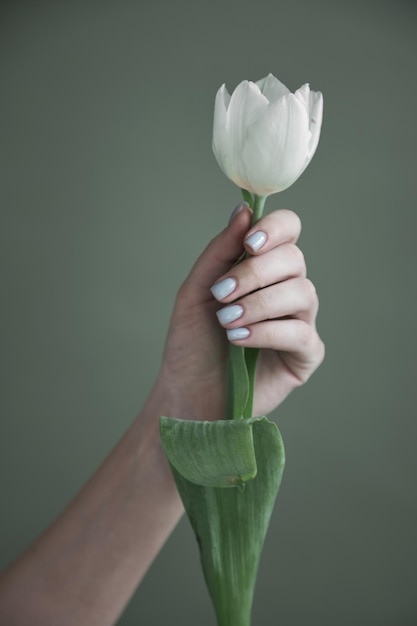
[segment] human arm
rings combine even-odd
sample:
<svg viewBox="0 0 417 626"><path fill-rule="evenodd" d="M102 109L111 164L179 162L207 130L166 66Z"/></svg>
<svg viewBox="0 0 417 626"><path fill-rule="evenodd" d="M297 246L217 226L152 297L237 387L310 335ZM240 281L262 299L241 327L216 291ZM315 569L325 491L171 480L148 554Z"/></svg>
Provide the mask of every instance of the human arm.
<svg viewBox="0 0 417 626"><path fill-rule="evenodd" d="M311 284L305 277L305 264L295 244L300 230L299 220L292 212L277 212L262 219L255 229L250 229L250 210L243 208L228 227L210 243L179 290L168 334L160 373L145 405L125 435L90 481L54 524L0 578L0 625L11 626L70 626L83 624L104 626L114 624L151 563L181 516L183 509L159 441L159 415L199 419L214 419L224 416L224 387L228 339L215 314L222 307L209 290L223 278L236 280L236 289L222 300L225 306L236 299L243 309L240 319L225 325L229 330L238 327L249 328L250 335L240 344L261 346L255 394L255 414L268 413L294 388L306 380L323 359L323 346L315 329L317 298ZM246 247L254 256L234 266L243 249L242 244L245 236L259 230L266 233L266 242L258 252Z"/></svg>

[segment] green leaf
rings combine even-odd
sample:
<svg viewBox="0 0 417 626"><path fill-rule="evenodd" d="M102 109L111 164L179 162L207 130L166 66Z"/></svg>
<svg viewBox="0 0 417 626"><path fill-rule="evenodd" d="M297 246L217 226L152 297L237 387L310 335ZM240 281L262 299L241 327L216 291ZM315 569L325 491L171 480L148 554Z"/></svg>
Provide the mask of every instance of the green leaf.
<svg viewBox="0 0 417 626"><path fill-rule="evenodd" d="M172 466L174 477L199 545L203 571L215 609L219 626L250 626L250 616L259 561L275 499L280 486L285 460L284 446L276 424L264 417L233 421L214 422L221 433L225 432L223 424L230 424L231 429L237 433L235 441L242 445L240 438L242 425L249 425L252 430L253 451L256 460L257 472L255 478L246 481L241 488L229 489L199 485L186 479L176 468ZM163 443L177 448L176 457L190 455L189 442L184 436L184 431L177 431L178 435L167 442L161 430ZM161 418L162 424L169 418Z"/></svg>
<svg viewBox="0 0 417 626"><path fill-rule="evenodd" d="M252 432L252 424L247 421L238 420L235 424L232 420L211 421L193 421L161 417L160 422L161 439L169 462L181 475L189 481L200 485L218 487L234 487L249 479L254 478L257 472Z"/></svg>

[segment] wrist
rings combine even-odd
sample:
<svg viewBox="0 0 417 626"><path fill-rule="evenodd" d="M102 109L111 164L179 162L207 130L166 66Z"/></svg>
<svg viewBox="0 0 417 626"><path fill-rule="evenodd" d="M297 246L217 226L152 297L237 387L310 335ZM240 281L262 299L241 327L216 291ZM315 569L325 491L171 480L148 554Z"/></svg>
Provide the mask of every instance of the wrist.
<svg viewBox="0 0 417 626"><path fill-rule="evenodd" d="M193 420L206 420L210 421L220 419L224 416L225 404L221 381L218 380L217 370L214 376L206 378L200 377L196 380L185 383L178 383L178 376L173 376L162 368L160 372L156 383L154 389L160 400L160 406L162 409L161 415L168 417Z"/></svg>

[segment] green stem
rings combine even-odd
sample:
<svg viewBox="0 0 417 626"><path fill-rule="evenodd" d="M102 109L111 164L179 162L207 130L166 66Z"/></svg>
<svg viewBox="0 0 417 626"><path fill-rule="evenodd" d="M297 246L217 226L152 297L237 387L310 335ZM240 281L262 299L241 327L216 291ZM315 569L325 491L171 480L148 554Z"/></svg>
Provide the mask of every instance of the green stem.
<svg viewBox="0 0 417 626"><path fill-rule="evenodd" d="M226 419L252 418L256 366L259 350L252 348L245 348L231 344L229 346L229 355L227 389L226 404ZM253 200L250 204L253 211L252 224L253 227L262 217L266 200L266 196L259 196L255 195Z"/></svg>
<svg viewBox="0 0 417 626"><path fill-rule="evenodd" d="M253 412L254 392L255 386L256 366L259 353L259 349L255 348L245 348L244 350L246 367L248 373L249 387L248 400L243 415L244 418L248 418L253 417ZM252 227L260 220L263 214L266 198L265 196L259 196L255 195L254 201L252 223Z"/></svg>
<svg viewBox="0 0 417 626"><path fill-rule="evenodd" d="M254 226L261 218L263 214L265 204L267 196L261 196L255 195L254 198L253 214L252 221L252 226Z"/></svg>

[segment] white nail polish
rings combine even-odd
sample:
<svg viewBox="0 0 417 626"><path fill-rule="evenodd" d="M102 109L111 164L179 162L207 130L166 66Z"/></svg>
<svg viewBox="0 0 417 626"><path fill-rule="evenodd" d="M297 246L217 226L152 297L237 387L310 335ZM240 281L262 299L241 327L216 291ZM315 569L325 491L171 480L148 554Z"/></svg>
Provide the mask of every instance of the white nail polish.
<svg viewBox="0 0 417 626"><path fill-rule="evenodd" d="M211 291L213 295L217 300L221 300L231 294L235 289L237 285L236 280L232 278L227 278L215 284L211 287Z"/></svg>
<svg viewBox="0 0 417 626"><path fill-rule="evenodd" d="M230 216L228 224L230 226L233 221L235 218L243 209L248 207L249 206L245 203L240 203L242 204L237 205Z"/></svg>
<svg viewBox="0 0 417 626"><path fill-rule="evenodd" d="M251 235L247 238L246 238L244 243L251 248L255 252L259 250L264 244L265 243L267 238L266 234L262 231L257 231Z"/></svg>
<svg viewBox="0 0 417 626"><path fill-rule="evenodd" d="M230 341L238 340L247 338L249 336L250 332L247 328L241 327L243 328L238 328L225 331L227 332L227 336Z"/></svg>
<svg viewBox="0 0 417 626"><path fill-rule="evenodd" d="M242 306L238 305L228 306L223 308L219 310L216 314L221 325L225 325L230 323L236 320L242 316L243 310Z"/></svg>

